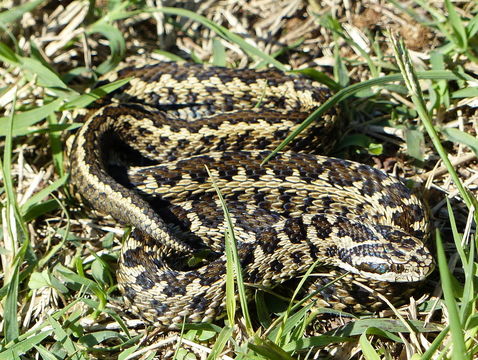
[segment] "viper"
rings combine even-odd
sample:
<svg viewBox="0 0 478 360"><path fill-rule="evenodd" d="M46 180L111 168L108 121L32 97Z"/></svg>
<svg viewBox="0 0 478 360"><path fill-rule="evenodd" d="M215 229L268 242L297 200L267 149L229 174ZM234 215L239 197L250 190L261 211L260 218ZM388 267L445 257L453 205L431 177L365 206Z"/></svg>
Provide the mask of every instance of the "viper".
<svg viewBox="0 0 478 360"><path fill-rule="evenodd" d="M429 231L429 221L426 208L419 198L398 179L370 166L350 161L324 156L335 145L344 125L338 109L332 109L305 130L284 150L262 165L263 160L317 107L324 103L331 93L317 82L271 69L262 71L166 62L152 62L125 66L105 78L100 84L131 76L129 83L110 94L94 106L77 134L70 152L71 183L89 206L135 229L122 246L118 275L118 284L132 310L159 327L174 328L183 322L206 322L224 316L226 261L224 239L226 220L212 181L219 187L232 221L245 284L271 288L304 274L315 263L319 264L313 271L321 275L307 285L310 291L318 289L318 299L328 306L355 311L374 309L379 300L354 284L362 282L391 298L402 295L394 285L421 282L433 269L433 258L425 244ZM340 281L321 291L325 284L341 273L349 274ZM191 265L189 260L202 253L198 264Z"/></svg>

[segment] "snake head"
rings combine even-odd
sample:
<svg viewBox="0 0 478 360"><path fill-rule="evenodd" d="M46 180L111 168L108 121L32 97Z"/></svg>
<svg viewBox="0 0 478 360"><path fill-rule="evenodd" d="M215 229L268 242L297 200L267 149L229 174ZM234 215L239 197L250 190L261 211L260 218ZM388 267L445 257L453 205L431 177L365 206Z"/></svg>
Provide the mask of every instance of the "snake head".
<svg viewBox="0 0 478 360"><path fill-rule="evenodd" d="M369 240L360 242L345 249L339 254L341 268L366 278L382 281L391 282L416 282L424 280L434 269L434 261L430 252L423 242L417 238L407 234L400 230L392 229L387 227L386 232L381 232L377 240Z"/></svg>
<svg viewBox="0 0 478 360"><path fill-rule="evenodd" d="M430 254L425 252L424 252L418 256L410 256L407 261L400 259L392 259L392 261L380 259L379 261L365 257L360 260L355 266L357 271L361 276L372 279L390 282L415 282L424 280L434 269L434 264L433 259Z"/></svg>

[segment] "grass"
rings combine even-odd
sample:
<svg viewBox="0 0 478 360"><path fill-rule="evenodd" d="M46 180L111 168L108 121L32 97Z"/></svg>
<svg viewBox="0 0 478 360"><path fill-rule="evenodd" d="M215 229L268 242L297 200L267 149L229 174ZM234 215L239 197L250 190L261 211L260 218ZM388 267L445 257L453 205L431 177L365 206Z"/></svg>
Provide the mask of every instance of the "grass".
<svg viewBox="0 0 478 360"><path fill-rule="evenodd" d="M471 102L478 94L472 65L477 59L478 7L474 4L456 4L448 0L442 6L418 0L404 4L390 0L386 9L431 35L434 47L421 43L422 52L410 52L395 33L404 29L390 24L392 36L371 27L361 31L311 4L307 9L312 22L285 47L260 43L260 36L245 37L243 32L266 31L278 40L300 28L299 23L290 23L289 8L272 9L284 16L266 25L260 22L241 30L240 26L252 18L243 15L260 3L265 13L267 6L256 0L247 11L233 13L226 3L222 9L230 25L218 19L213 8L194 11L176 8L151 9L138 1L110 1L102 7L73 1L55 17L43 17L52 23L42 24L42 12L49 15L53 1L37 0L5 8L0 13L0 104L6 108L0 120L2 185L0 189L2 223L0 252L2 283L0 290L1 312L0 359L19 359L158 358L193 359L204 353L208 359L311 359L326 348L340 358L369 359L472 359L478 356L477 272L476 201L472 186L476 165L468 162L457 169L451 161L478 150L478 144L471 118L463 116L453 123L437 121L449 116L448 109ZM436 256L440 279L430 299L420 304L412 303L398 312L371 317L354 317L342 323L339 316L333 329L325 329L315 318L325 310L286 301L274 309L266 292L255 292L255 309L246 307L241 271L232 245L229 264L229 289L239 288L241 312L236 311L236 299L229 290L226 323L186 325L181 333L159 338L136 319L121 314L121 297L117 294L114 274L120 247L108 220L87 221L66 189L68 172L64 165L65 138L79 127L72 112L83 108L130 79L114 82L86 94L84 89L103 74L115 68L129 51L134 52L137 40L127 34L135 29L127 21L164 16L166 33L177 35L175 52L168 52L155 43L152 50L175 59L187 52L190 59L229 66L274 67L286 71L314 61L309 55L317 44L309 35L320 23L333 61L331 74L311 68L294 70L327 85L335 94L296 129L277 151L281 150L297 134L333 106L342 106L350 122L335 155L372 163L372 158L384 165L389 157L398 160L406 177L426 179L435 167L445 167L445 175L431 179L430 199L435 225ZM85 65L77 49L94 51L98 59L91 68ZM81 14L84 18L75 29L57 36ZM17 21L30 19L29 32L16 26ZM49 41L25 35L48 32ZM231 225L224 231L232 241L234 231ZM234 28L232 16L240 19ZM404 39L413 48L413 38ZM364 12L360 21L369 21ZM392 131L399 139L386 135Z"/></svg>

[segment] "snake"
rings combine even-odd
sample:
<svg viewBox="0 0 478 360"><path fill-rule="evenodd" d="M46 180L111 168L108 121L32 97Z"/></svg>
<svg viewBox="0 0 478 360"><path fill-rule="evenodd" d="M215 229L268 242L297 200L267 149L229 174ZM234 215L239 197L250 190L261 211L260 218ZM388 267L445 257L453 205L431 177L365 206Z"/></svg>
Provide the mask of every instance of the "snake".
<svg viewBox="0 0 478 360"><path fill-rule="evenodd" d="M69 153L71 183L86 205L134 229L122 245L117 274L118 284L129 310L159 328L174 329L184 323L210 322L224 317L226 312L226 276L225 231L230 220L247 294L251 297L255 288L274 289L301 277L315 264L316 277L307 282L306 292L315 291L317 300L336 309L355 311L374 308L378 300L368 292L358 289L356 284L366 284L386 296L399 297L425 279L434 267L433 257L426 244L430 228L429 216L424 202L399 179L371 166L328 156L344 129L344 116L336 105L300 133L286 148L264 163L274 149L318 107L330 98L331 92L319 83L303 76L272 69L261 70L239 69L187 63L152 61L141 64L127 64L102 78L98 86L122 79L130 79L125 85L108 94L92 106L75 137ZM341 281L324 286L342 273ZM213 185L217 186L223 198L222 203ZM224 213L222 205L228 209L228 217Z"/></svg>

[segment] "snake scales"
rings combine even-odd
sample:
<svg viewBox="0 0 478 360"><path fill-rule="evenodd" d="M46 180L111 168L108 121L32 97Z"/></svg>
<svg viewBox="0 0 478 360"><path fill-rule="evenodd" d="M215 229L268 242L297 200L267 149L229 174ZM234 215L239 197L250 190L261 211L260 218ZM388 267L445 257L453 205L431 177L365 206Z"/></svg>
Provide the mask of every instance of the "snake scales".
<svg viewBox="0 0 478 360"><path fill-rule="evenodd" d="M334 109L299 135L286 150L261 167L260 162L314 109L327 99L329 92L311 81L272 70L260 71L231 69L172 63L153 63L145 65L125 67L109 76L105 81L132 76L131 82L112 94L91 112L75 139L70 155L72 183L91 206L125 224L134 225L135 231L123 245L118 274L119 287L134 311L161 327L172 328L183 322L211 321L224 315L225 289L224 218L217 195L204 166L209 168L226 201L234 226L245 282L270 288L306 272L318 258L321 264L315 271L325 273L310 285L311 289L320 287L338 273L350 272L347 278L318 294L323 302L337 308L357 310L373 307L377 300L368 293L364 295L352 283L360 280L389 296L394 296L391 284L422 281L433 268L433 260L423 241L428 231L428 219L422 203L397 179L364 164L316 155L331 149L342 125ZM210 251L200 266L187 267L187 259L205 249Z"/></svg>

